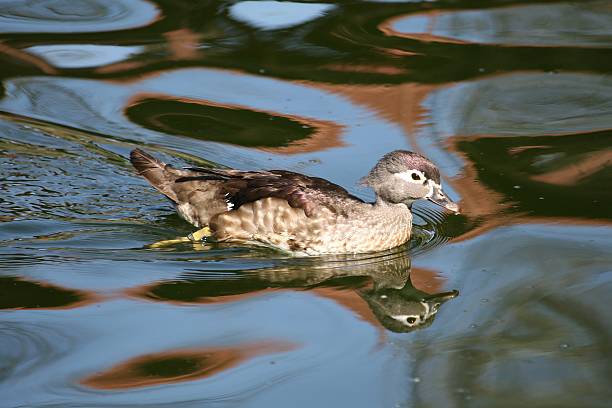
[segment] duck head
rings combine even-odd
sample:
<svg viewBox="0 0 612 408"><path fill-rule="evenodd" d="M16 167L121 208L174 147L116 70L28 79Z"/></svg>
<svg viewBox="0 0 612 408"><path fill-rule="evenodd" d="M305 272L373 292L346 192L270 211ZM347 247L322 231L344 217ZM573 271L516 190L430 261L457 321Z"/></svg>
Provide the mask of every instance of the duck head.
<svg viewBox="0 0 612 408"><path fill-rule="evenodd" d="M403 150L397 150L384 155L367 176L362 179L362 183L373 188L377 195L379 201L395 204L402 203L410 207L415 200L426 199L455 213L459 213L459 206L448 197L442 189L439 170L432 162L420 154Z"/></svg>

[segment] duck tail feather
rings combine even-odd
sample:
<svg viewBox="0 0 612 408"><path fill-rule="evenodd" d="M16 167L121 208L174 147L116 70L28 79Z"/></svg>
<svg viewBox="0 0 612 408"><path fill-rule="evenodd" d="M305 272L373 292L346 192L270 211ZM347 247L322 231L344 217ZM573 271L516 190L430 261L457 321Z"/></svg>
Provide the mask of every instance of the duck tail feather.
<svg viewBox="0 0 612 408"><path fill-rule="evenodd" d="M150 184L173 201L177 202L176 193L173 191L172 186L177 176L172 171L172 166L168 165L145 152L139 149L133 149L130 154L130 160L132 164L137 171L139 175L143 176Z"/></svg>

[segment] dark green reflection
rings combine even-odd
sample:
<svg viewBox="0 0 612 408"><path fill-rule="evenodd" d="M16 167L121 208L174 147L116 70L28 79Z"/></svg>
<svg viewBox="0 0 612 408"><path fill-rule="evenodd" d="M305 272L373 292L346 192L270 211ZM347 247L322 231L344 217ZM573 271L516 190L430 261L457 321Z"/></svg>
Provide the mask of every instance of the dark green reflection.
<svg viewBox="0 0 612 408"><path fill-rule="evenodd" d="M152 359L141 363L137 368L145 377L152 376L166 378L177 377L194 373L202 369L202 359L195 357L169 357L165 358Z"/></svg>
<svg viewBox="0 0 612 408"><path fill-rule="evenodd" d="M313 128L297 121L284 117L243 109L207 105L174 100L146 99L128 108L126 113L129 119L142 126L157 131L174 135L181 135L198 139L228 143L251 147L281 147L298 140L307 138L313 132Z"/></svg>
<svg viewBox="0 0 612 408"><path fill-rule="evenodd" d="M203 302L212 301L214 297L237 295L263 290L273 286L268 283L249 279L206 279L204 280L185 280L159 283L152 287L143 295L148 298L153 299L169 301L192 302Z"/></svg>
<svg viewBox="0 0 612 408"><path fill-rule="evenodd" d="M82 293L77 291L65 289L54 286L39 284L41 283L27 281L13 277L0 277L0 309L29 308L48 308L69 306L78 302L85 300L86 296Z"/></svg>
<svg viewBox="0 0 612 408"><path fill-rule="evenodd" d="M575 217L580 218L612 218L612 209L609 205L612 198L610 186L612 182L612 130L585 134L554 136L522 137L487 137L458 142L458 148L466 154L477 170L479 181L491 189L502 194L508 202L513 202L513 211L526 212L535 216Z"/></svg>

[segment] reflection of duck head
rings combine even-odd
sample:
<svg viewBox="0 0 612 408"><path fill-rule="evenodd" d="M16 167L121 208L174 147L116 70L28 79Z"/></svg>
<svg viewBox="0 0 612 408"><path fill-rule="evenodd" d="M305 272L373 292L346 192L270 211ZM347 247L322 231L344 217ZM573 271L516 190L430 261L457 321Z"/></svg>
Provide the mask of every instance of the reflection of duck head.
<svg viewBox="0 0 612 408"><path fill-rule="evenodd" d="M382 325L389 330L396 332L408 332L418 328L426 327L432 323L435 315L438 311L441 304L457 296L458 291L444 292L430 295L413 287L409 279L404 287L400 289L388 288L376 291L376 290L361 294Z"/></svg>
<svg viewBox="0 0 612 408"><path fill-rule="evenodd" d="M441 305L445 302L459 295L457 290L445 292L430 294L415 288L410 278L411 274L410 258L405 253L400 253L389 259L369 265L367 268L359 267L352 271L358 273L359 269L372 279L372 289L360 289L359 294L367 303L379 322L386 328L394 332L408 332L415 329L429 326L432 322Z"/></svg>
<svg viewBox="0 0 612 408"><path fill-rule="evenodd" d="M410 278L410 257L403 251L381 254L375 256L360 256L325 258L303 258L293 261L289 266L266 268L235 273L240 275L238 280L235 275L229 278L226 273L217 278L209 272L191 272L182 279L168 282L160 282L137 291L136 295L159 301L204 303L233 301L268 289L281 290L302 288L311 290L317 295L327 297L347 307L368 321L380 324L389 330L396 332L407 332L431 323L441 304L457 296L457 291L429 294L415 288Z"/></svg>

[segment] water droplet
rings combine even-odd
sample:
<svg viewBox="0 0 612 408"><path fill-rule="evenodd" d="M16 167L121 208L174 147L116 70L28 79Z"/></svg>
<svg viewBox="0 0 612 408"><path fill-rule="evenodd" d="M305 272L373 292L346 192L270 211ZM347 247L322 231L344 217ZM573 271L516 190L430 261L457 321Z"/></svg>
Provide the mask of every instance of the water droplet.
<svg viewBox="0 0 612 408"><path fill-rule="evenodd" d="M565 343L561 343L563 344L560 344L560 348L565 349L569 348L570 347L569 344Z"/></svg>
<svg viewBox="0 0 612 408"><path fill-rule="evenodd" d="M539 200L544 200L544 198L545 197L541 196L537 198L539 198Z"/></svg>
<svg viewBox="0 0 612 408"><path fill-rule="evenodd" d="M479 301L482 303L488 303L489 301L489 299L485 298L483 298Z"/></svg>
<svg viewBox="0 0 612 408"><path fill-rule="evenodd" d="M420 383L421 381L420 377L414 377L410 380L412 380L412 382L416 383Z"/></svg>
<svg viewBox="0 0 612 408"><path fill-rule="evenodd" d="M515 189L519 189L522 187L519 185L514 185L513 188Z"/></svg>

